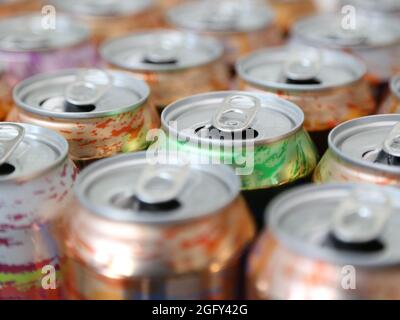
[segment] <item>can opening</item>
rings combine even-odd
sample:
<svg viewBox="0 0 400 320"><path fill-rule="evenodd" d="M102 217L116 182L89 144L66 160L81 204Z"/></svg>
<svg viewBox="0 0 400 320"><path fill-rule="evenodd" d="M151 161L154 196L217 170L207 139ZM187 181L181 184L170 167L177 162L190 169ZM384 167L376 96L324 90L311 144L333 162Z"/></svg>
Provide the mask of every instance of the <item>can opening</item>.
<svg viewBox="0 0 400 320"><path fill-rule="evenodd" d="M164 60L157 60L153 59L149 56L147 56L143 59L143 63L153 64L158 65L177 64L178 63L178 59L174 58L172 58Z"/></svg>
<svg viewBox="0 0 400 320"><path fill-rule="evenodd" d="M305 79L296 79L286 78L286 82L287 84L304 85L318 85L322 83L319 79L315 78Z"/></svg>
<svg viewBox="0 0 400 320"><path fill-rule="evenodd" d="M15 166L12 165L8 163L4 163L0 165L0 176L4 176L12 174L15 170Z"/></svg>
<svg viewBox="0 0 400 320"><path fill-rule="evenodd" d="M252 128L248 128L242 131L238 132L226 132L221 130L217 128L212 125L204 125L195 129L195 132L199 137L208 139L219 140L244 140L257 138L259 134L258 131Z"/></svg>
<svg viewBox="0 0 400 320"><path fill-rule="evenodd" d="M112 197L111 201L113 205L119 208L128 210L131 209L137 211L146 211L155 213L159 213L178 209L181 205L178 200L174 199L167 201L156 203L147 203L138 199L138 197L134 195L130 196L126 196L125 194L120 193Z"/></svg>
<svg viewBox="0 0 400 320"><path fill-rule="evenodd" d="M394 156L390 154L383 150L381 150L375 160L374 163L383 164L391 166L400 166L400 157Z"/></svg>
<svg viewBox="0 0 400 320"><path fill-rule="evenodd" d="M371 253L381 251L384 249L384 245L379 239L375 239L367 242L353 243L355 242L346 242L339 239L332 233L329 233L325 241L325 245L329 246L339 250L356 252L367 253Z"/></svg>
<svg viewBox="0 0 400 320"><path fill-rule="evenodd" d="M84 105L76 105L67 101L66 101L64 97L52 97L44 100L39 103L39 105L43 108L47 110L58 112L76 113L77 112L81 113L84 112L91 112L95 110L96 106L92 104Z"/></svg>
<svg viewBox="0 0 400 320"><path fill-rule="evenodd" d="M64 107L65 112L73 113L76 112L91 112L95 110L96 108L96 106L92 104L84 105L76 105L71 103L65 100Z"/></svg>

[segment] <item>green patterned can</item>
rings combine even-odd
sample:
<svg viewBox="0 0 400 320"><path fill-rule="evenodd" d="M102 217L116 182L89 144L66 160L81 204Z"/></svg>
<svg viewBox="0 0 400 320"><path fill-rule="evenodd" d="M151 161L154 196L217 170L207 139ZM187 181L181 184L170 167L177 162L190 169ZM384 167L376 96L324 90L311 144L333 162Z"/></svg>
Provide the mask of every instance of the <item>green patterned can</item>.
<svg viewBox="0 0 400 320"><path fill-rule="evenodd" d="M241 176L242 188L248 196L254 191L258 190L257 199L250 199L249 203L254 211L263 210L271 190L275 192L277 187L285 186L309 176L315 168L318 158L315 147L308 134L303 127L304 115L301 109L294 104L272 95L261 93L253 93L238 91L223 91L196 95L178 101L168 106L162 113L162 126L167 135L167 140L159 139L158 147L162 146L170 152L184 153L203 163L221 163L233 166L237 174ZM257 209L252 205L258 202Z"/></svg>

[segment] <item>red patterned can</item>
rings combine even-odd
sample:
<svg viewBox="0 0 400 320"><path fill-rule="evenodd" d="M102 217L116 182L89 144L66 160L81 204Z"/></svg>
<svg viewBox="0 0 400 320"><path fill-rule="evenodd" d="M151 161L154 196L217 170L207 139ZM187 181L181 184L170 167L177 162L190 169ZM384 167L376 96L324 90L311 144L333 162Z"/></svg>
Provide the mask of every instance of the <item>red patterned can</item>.
<svg viewBox="0 0 400 320"><path fill-rule="evenodd" d="M3 122L0 125L0 299L55 299L60 298L61 278L59 272L59 251L52 231L53 223L60 211L69 203L77 171L68 157L68 145L66 140L61 136L50 130L32 125Z"/></svg>
<svg viewBox="0 0 400 320"><path fill-rule="evenodd" d="M88 67L96 64L96 54L94 46L89 41L89 33L87 29L70 18L62 15L57 15L55 22L54 28L44 28L42 16L34 15L24 15L5 19L0 21L0 63L4 68L4 73L1 79L1 91L5 90L8 94L0 95L0 114L9 111L13 104L12 97L12 88L19 82L32 75L43 72L49 72L64 68L81 67Z"/></svg>
<svg viewBox="0 0 400 320"><path fill-rule="evenodd" d="M210 166L182 163L177 159L150 165L145 152L102 160L86 168L81 174L77 184L75 204L63 216L60 239L64 246L63 273L67 298L73 299L118 299L137 300L158 299L163 300L186 299L233 299L237 297L236 287L239 282L240 261L245 249L254 236L254 226L248 211L239 193L240 180L228 166Z"/></svg>
<svg viewBox="0 0 400 320"><path fill-rule="evenodd" d="M55 130L65 137L69 143L71 157L79 167L84 166L90 161L111 156L123 152L132 152L146 149L149 143L145 140L147 132L151 129L159 127L159 117L153 105L148 101L150 92L146 83L124 72L102 70L98 69L68 69L52 73L38 75L22 81L14 90L14 98L16 105L15 119L19 122L35 124Z"/></svg>

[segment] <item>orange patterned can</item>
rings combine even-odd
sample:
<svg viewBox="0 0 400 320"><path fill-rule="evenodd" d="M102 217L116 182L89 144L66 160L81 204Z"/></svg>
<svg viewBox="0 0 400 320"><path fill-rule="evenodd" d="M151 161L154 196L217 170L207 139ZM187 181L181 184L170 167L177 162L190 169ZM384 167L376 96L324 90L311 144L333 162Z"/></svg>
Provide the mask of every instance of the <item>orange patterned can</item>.
<svg viewBox="0 0 400 320"><path fill-rule="evenodd" d="M0 17L11 16L13 16L24 13L36 11L39 12L40 8L41 0L4 0L0 1Z"/></svg>
<svg viewBox="0 0 400 320"><path fill-rule="evenodd" d="M390 113L400 113L400 76L396 76L394 77L393 77L390 83L390 93L384 101L379 111L379 113L387 114Z"/></svg>
<svg viewBox="0 0 400 320"><path fill-rule="evenodd" d="M149 130L159 127L159 118L154 108L149 101L149 88L144 82L122 72L96 69L69 69L51 73L41 74L22 81L14 90L14 98L16 105L14 116L16 121L39 125L57 131L69 141L71 159L80 163L107 157L123 152L132 152L147 149L146 135Z"/></svg>

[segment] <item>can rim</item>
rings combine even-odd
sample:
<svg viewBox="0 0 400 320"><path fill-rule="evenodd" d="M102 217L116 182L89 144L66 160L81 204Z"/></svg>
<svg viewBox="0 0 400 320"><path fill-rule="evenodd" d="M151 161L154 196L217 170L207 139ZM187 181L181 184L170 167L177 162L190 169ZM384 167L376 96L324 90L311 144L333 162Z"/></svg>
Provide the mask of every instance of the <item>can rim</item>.
<svg viewBox="0 0 400 320"><path fill-rule="evenodd" d="M45 131L49 135L53 136L61 146L59 149L60 155L54 162L35 172L30 174L12 176L8 178L0 176L0 183L6 183L13 182L18 183L22 180L31 180L49 173L58 167L63 163L68 160L69 145L66 139L55 131L40 126L24 123L17 123L27 129L27 134L32 133L37 133ZM2 122L2 124L12 124L12 122Z"/></svg>
<svg viewBox="0 0 400 320"><path fill-rule="evenodd" d="M361 60L356 58L350 54L335 50L325 49L321 49L322 52L339 56L346 59L351 62L351 64L357 71L358 75L355 79L335 85L297 85L268 81L259 80L252 77L245 71L245 64L251 63L251 61L268 53L278 52L288 48L287 46L280 46L282 47L266 48L257 50L238 60L235 65L235 68L238 74L239 78L253 85L258 86L264 89L277 90L286 90L294 92L315 91L323 91L337 88L346 87L363 79L363 78L367 72L367 67Z"/></svg>
<svg viewBox="0 0 400 320"><path fill-rule="evenodd" d="M90 184L90 178L95 172L106 171L107 166L118 163L120 167L124 167L124 163L128 163L135 160L146 159L146 150L129 154L121 154L113 157L100 160L90 165L83 170L78 177L74 187L74 194L80 204L92 214L111 221L118 222L140 224L148 224L161 225L183 223L191 220L200 219L219 213L225 208L229 207L232 203L240 194L240 189L241 183L239 177L235 174L233 169L226 165L212 165L190 164L197 168L202 168L202 170L220 177L229 175L229 182L225 181L230 190L231 194L225 203L218 206L211 211L202 213L192 217L178 217L162 219L158 216L158 222L156 218L150 221L147 219L131 219L131 221L121 219L111 219L110 215L121 216L121 211L110 206L97 206L92 203L84 196L86 187Z"/></svg>
<svg viewBox="0 0 400 320"><path fill-rule="evenodd" d="M222 57L224 52L224 46L215 38L210 36L200 35L191 31L186 31L174 30L162 28L153 30L150 29L142 30L119 37L108 40L102 44L99 50L101 58L105 61L120 68L131 71L135 71L144 72L148 71L155 72L170 72L189 69L213 63ZM196 38L197 41L208 42L214 53L207 61L181 66L155 65L151 66L150 64L140 67L141 66L132 67L126 66L123 61L118 61L112 56L110 47L127 41L137 36L156 34L172 34L172 33L184 35L186 37Z"/></svg>
<svg viewBox="0 0 400 320"><path fill-rule="evenodd" d="M399 100L400 98L400 75L399 75L392 77L392 78L390 82L390 90Z"/></svg>
<svg viewBox="0 0 400 320"><path fill-rule="evenodd" d="M217 91L193 95L188 97L182 98L170 104L162 111L161 118L161 126L167 133L169 137L172 134L177 137L185 139L185 138L196 144L202 141L206 141L210 144L216 146L236 146L243 145L247 143L253 143L255 146L269 144L282 140L293 135L297 132L303 129L304 119L304 114L300 107L293 103L271 94L261 92L259 93L243 91L235 91ZM297 113L300 118L298 122L289 132L280 136L270 138L260 139L255 138L246 140L241 139L239 140L223 140L207 139L196 136L188 135L183 134L176 130L171 128L168 124L169 118L171 117L170 113L180 109L184 106L198 100L201 97L205 99L222 96L223 97L228 95L250 95L267 98L274 101L291 110Z"/></svg>
<svg viewBox="0 0 400 320"><path fill-rule="evenodd" d="M400 175L400 168L390 166L377 163L370 163L370 162L352 158L340 150L335 144L334 140L335 136L339 134L344 130L351 127L355 124L367 124L375 122L374 120L383 121L387 121L400 122L400 114L382 114L380 115L374 115L366 116L359 118L353 119L342 123L336 127L329 133L328 138L328 144L329 148L336 156L350 164L366 169L376 172L388 173L398 175Z"/></svg>
<svg viewBox="0 0 400 320"><path fill-rule="evenodd" d="M360 261L359 257L344 252L339 256L328 250L309 243L305 245L297 239L286 232L282 231L279 227L280 220L287 212L284 208L289 206L291 201L296 201L294 205L300 205L310 196L314 196L321 193L328 194L332 194L332 191L338 191L347 192L359 186L371 186L366 184L342 183L333 183L321 185L310 184L285 192L274 199L267 207L264 213L264 218L267 224L267 231L286 247L297 254L310 258L326 261L336 265L347 264L351 264L363 267L388 267L396 265L400 265L400 261L386 261L385 263L375 262L375 259L366 262ZM399 190L393 187L383 186L374 186L377 188L385 191L389 193L394 197L399 195Z"/></svg>
<svg viewBox="0 0 400 320"><path fill-rule="evenodd" d="M113 76L124 77L131 82L135 82L135 84L142 94L142 97L135 103L129 106L120 107L113 110L97 112L76 112L72 113L62 112L50 112L33 107L23 101L21 97L23 90L39 81L47 80L57 76L63 76L72 75L84 70L90 70L90 68L74 68L72 69L66 69L45 73L38 74L25 79L16 85L13 90L13 98L17 107L27 112L41 116L63 119L91 119L105 117L132 111L145 104L149 97L150 93L149 86L143 81L123 71L112 70L108 70ZM102 70L100 69L92 68L95 70Z"/></svg>

